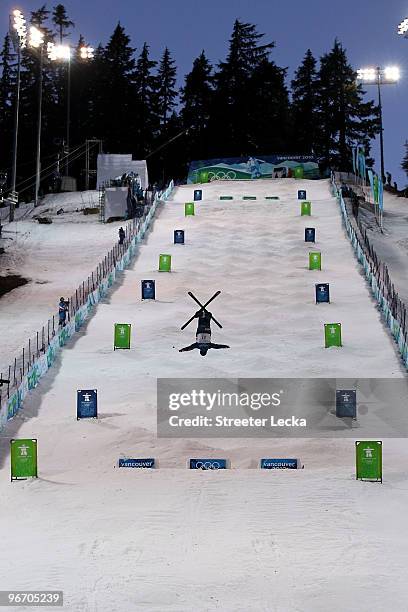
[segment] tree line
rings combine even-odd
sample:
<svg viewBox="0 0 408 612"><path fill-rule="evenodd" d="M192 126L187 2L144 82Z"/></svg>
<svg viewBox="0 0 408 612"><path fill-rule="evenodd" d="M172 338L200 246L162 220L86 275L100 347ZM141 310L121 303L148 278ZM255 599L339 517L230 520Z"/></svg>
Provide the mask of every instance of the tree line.
<svg viewBox="0 0 408 612"><path fill-rule="evenodd" d="M356 83L356 75L340 42L335 40L332 49L317 60L308 49L289 86L287 82L287 68L278 66L273 58L274 42L266 41L255 25L236 20L230 37L227 56L215 66L211 64L204 50L194 60L181 88L177 88L177 67L170 50L166 47L158 60L152 59L149 46L146 42L136 51L124 27L118 22L106 46L99 44L91 61L80 57L80 48L88 42L81 36L74 47L70 71L71 94L70 149L74 149L90 138L102 139L104 152L131 153L138 159L148 158L150 175L159 183L170 178L185 178L190 160L217 157L266 155L270 153L315 154L323 168L351 169L351 146L363 142L369 155L371 141L379 131L379 111L373 101L365 101L363 88ZM66 131L67 83L67 63L50 62L45 56L43 68L42 168L52 167L62 150ZM28 179L35 171L35 148L39 67L39 51L28 47L22 53L20 128L18 156L18 182L23 195L32 196L32 187ZM0 56L0 169L10 167L11 159L16 72L16 55L7 33ZM58 5L50 12L45 5L30 15L30 23L44 31L46 41L61 42L69 38L73 25L63 5ZM71 163L70 169L83 186L84 159Z"/></svg>

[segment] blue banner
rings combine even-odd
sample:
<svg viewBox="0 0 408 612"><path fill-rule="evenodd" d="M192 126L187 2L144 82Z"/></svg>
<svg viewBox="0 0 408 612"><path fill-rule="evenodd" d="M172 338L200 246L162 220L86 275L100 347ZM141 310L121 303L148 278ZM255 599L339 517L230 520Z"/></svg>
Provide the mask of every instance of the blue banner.
<svg viewBox="0 0 408 612"><path fill-rule="evenodd" d="M260 465L261 469L298 469L298 460L291 458L286 459L280 458L266 458L262 459Z"/></svg>
<svg viewBox="0 0 408 612"><path fill-rule="evenodd" d="M77 390L77 419L88 418L97 418L97 390Z"/></svg>
<svg viewBox="0 0 408 612"><path fill-rule="evenodd" d="M120 458L118 461L118 468L155 468L155 458Z"/></svg>
<svg viewBox="0 0 408 612"><path fill-rule="evenodd" d="M383 212L384 206L384 191L383 180L380 178L378 178L378 200L379 210Z"/></svg>
<svg viewBox="0 0 408 612"><path fill-rule="evenodd" d="M330 293L329 284L327 283L322 283L320 284L316 284L315 287L316 302L317 304L322 303L329 303L330 301Z"/></svg>
<svg viewBox="0 0 408 612"><path fill-rule="evenodd" d="M194 201L201 201L202 199L202 190L200 189L196 189L198 190L194 190Z"/></svg>
<svg viewBox="0 0 408 612"><path fill-rule="evenodd" d="M315 243L316 232L315 228L305 228L305 242L314 243Z"/></svg>
<svg viewBox="0 0 408 612"><path fill-rule="evenodd" d="M350 417L355 419L357 416L357 405L356 390L336 390L336 417L341 418Z"/></svg>
<svg viewBox="0 0 408 612"><path fill-rule="evenodd" d="M202 469L204 470L211 469L209 470L227 469L227 459L190 459L189 464L190 469Z"/></svg>
<svg viewBox="0 0 408 612"><path fill-rule="evenodd" d="M280 155L276 154L259 157L246 157L218 158L206 160L200 160L192 161L189 168L187 183L207 183L216 180L239 180L265 178L287 178L295 176L295 169L302 168L304 178L313 179L317 179L321 177L317 160L313 155Z"/></svg>
<svg viewBox="0 0 408 612"><path fill-rule="evenodd" d="M141 281L142 293L142 300L149 300L147 299L155 300L155 281L153 280L143 280Z"/></svg>
<svg viewBox="0 0 408 612"><path fill-rule="evenodd" d="M184 230L174 230L174 244L184 244L185 238L185 234Z"/></svg>
<svg viewBox="0 0 408 612"><path fill-rule="evenodd" d="M306 190L298 190L298 200L306 200L307 198L307 194Z"/></svg>

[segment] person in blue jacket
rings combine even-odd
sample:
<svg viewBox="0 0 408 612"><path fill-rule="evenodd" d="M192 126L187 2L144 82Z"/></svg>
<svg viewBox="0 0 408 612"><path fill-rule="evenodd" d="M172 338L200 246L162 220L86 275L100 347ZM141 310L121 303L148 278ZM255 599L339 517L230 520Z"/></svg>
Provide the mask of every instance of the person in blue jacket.
<svg viewBox="0 0 408 612"><path fill-rule="evenodd" d="M60 298L59 307L59 313L58 311L59 319L59 326L61 327L65 327L66 323L66 319L68 308L69 302L64 300L64 296Z"/></svg>

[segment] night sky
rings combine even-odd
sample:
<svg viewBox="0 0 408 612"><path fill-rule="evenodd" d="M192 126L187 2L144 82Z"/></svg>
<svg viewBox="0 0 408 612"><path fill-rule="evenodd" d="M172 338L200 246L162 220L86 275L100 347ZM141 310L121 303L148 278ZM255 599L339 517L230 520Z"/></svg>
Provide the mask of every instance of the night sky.
<svg viewBox="0 0 408 612"><path fill-rule="evenodd" d="M400 187L408 182L400 166L404 151L403 144L408 137L407 107L408 103L408 40L396 35L397 24L408 15L408 0L345 0L339 1L315 0L286 2L270 0L170 0L87 0L58 0L66 6L69 16L77 25L70 36L75 43L81 32L89 44L106 43L117 22L122 22L131 38L133 46L140 49L145 40L150 44L153 59L157 59L164 46L168 46L177 62L180 85L184 76L191 68L192 61L204 48L210 60L215 63L225 57L228 41L235 18L257 24L259 31L266 33L266 39L277 42L272 58L281 66L289 68L288 81L301 61L308 46L316 57L330 49L335 38L339 38L347 50L349 59L353 67L399 65L402 76L400 84L383 87L386 169L392 172ZM2 0L0 14L0 34L6 33L8 26L8 15L12 8L20 8L25 14L40 7L43 1L23 0L16 5L7 0ZM379 152L377 143L372 151L378 170ZM368 91L375 95L375 88L369 87ZM57 0L47 7L57 4Z"/></svg>

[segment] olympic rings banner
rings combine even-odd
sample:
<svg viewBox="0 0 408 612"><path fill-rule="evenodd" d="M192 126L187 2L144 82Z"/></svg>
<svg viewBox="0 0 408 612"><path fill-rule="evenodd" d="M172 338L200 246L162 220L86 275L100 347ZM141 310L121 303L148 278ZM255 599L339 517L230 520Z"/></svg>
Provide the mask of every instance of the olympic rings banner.
<svg viewBox="0 0 408 612"><path fill-rule="evenodd" d="M304 178L313 179L321 178L317 159L311 155L269 155L260 157L219 158L207 160L192 161L189 168L187 183L205 183L217 180L248 180L262 178L289 178L301 174Z"/></svg>

